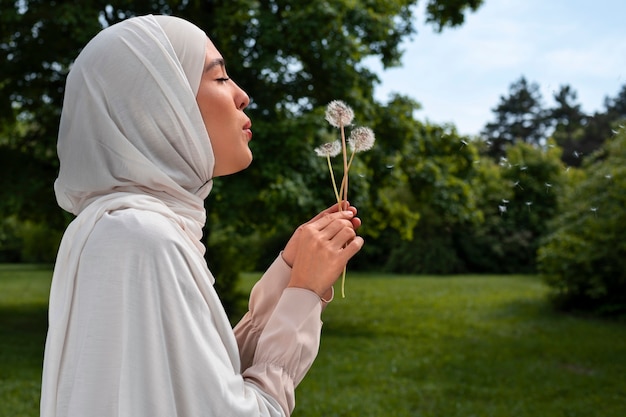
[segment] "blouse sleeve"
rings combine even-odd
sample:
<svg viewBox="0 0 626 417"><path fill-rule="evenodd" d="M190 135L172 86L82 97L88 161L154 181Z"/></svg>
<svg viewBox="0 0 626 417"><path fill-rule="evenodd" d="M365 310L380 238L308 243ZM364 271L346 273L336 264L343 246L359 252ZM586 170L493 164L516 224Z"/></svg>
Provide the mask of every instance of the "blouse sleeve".
<svg viewBox="0 0 626 417"><path fill-rule="evenodd" d="M235 327L234 330L238 345L241 359L241 371L247 369L252 363L257 346L257 343L261 333L264 329L289 282L291 273L291 269L287 263L283 259L281 254L275 260L252 289L249 300L249 310ZM330 300L321 300L323 311L332 299L332 296ZM320 301L319 296L316 300Z"/></svg>
<svg viewBox="0 0 626 417"><path fill-rule="evenodd" d="M252 289L249 301L249 310L237 325L234 330L239 349L241 361L241 371L244 378L278 401L286 415L290 415L295 405L295 389L311 366L318 352L322 322L320 318L321 313L330 301L323 300L312 291L298 288L286 288L289 282L291 270L280 254Z"/></svg>
<svg viewBox="0 0 626 417"><path fill-rule="evenodd" d="M243 370L242 374L245 379L257 385L265 392L278 401L287 415L291 414L295 405L295 388L301 381L313 362L318 353L322 323L320 319L322 304L318 295L309 290L297 288L287 288L283 292L259 337L254 357L251 366Z"/></svg>

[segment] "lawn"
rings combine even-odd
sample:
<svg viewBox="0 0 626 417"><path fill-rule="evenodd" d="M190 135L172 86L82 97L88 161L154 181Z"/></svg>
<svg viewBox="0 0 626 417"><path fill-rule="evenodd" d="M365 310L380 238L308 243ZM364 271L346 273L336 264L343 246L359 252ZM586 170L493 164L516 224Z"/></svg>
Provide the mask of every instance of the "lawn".
<svg viewBox="0 0 626 417"><path fill-rule="evenodd" d="M491 416L566 417L626 417L626 324L563 314L552 311L545 302L546 288L535 276L483 276L423 277L368 275L348 272L346 299L337 298L325 311L322 344L318 359L297 391L296 417L315 416L381 416L486 417ZM0 266L0 416L37 416L42 351L46 325L46 302L50 279L49 268ZM246 274L240 286L247 291L258 275Z"/></svg>

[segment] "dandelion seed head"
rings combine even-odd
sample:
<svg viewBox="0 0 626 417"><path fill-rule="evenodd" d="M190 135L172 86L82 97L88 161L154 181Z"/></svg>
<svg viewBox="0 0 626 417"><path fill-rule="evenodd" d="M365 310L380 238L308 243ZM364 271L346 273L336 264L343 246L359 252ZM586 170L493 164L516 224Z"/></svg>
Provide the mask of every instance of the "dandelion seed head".
<svg viewBox="0 0 626 417"><path fill-rule="evenodd" d="M365 127L357 127L352 130L350 135L348 139L348 143L351 148L354 152L359 152L366 151L372 148L375 141L375 136L373 130L369 128Z"/></svg>
<svg viewBox="0 0 626 417"><path fill-rule="evenodd" d="M328 104L325 115L325 119L333 126L339 128L351 125L354 115L352 108L342 101L338 100L333 100Z"/></svg>
<svg viewBox="0 0 626 417"><path fill-rule="evenodd" d="M341 151L341 145L339 141L334 141L336 142L331 142L323 144L319 146L315 149L316 154L321 157L333 157L338 155Z"/></svg>

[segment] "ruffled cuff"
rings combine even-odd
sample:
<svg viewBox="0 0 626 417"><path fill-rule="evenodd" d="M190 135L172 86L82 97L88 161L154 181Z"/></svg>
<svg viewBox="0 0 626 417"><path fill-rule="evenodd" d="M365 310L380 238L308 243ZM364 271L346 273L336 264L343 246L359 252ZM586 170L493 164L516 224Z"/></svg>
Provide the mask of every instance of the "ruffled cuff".
<svg viewBox="0 0 626 417"><path fill-rule="evenodd" d="M320 318L322 305L318 295L311 291L299 288L286 288L275 309L259 338L253 363L250 367L243 372L244 377L251 380L278 401L289 416L294 406L294 399L293 392L311 366L318 352L322 324Z"/></svg>

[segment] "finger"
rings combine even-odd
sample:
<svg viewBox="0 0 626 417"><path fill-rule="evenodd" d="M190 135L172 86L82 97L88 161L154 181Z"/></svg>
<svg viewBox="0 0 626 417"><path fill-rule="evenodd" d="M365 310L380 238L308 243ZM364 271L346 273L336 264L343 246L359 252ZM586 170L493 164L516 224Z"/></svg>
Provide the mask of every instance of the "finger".
<svg viewBox="0 0 626 417"><path fill-rule="evenodd" d="M362 223L360 218L356 217L353 217L351 220L353 228L356 230L358 230Z"/></svg>
<svg viewBox="0 0 626 417"><path fill-rule="evenodd" d="M360 251L364 244L364 241L362 237L358 236L356 236L342 249L343 253L347 256L346 261L351 258L357 253Z"/></svg>
<svg viewBox="0 0 626 417"><path fill-rule="evenodd" d="M319 213L310 220L304 224L309 224L314 222L327 215L332 213L341 211L340 208L340 203L337 203L327 208ZM354 209L354 215L356 215L356 209Z"/></svg>
<svg viewBox="0 0 626 417"><path fill-rule="evenodd" d="M339 246L341 246L354 237L356 234L353 227L351 222L347 219L337 219L329 224L323 229L319 231L321 238L326 240L335 241L340 241Z"/></svg>
<svg viewBox="0 0 626 417"><path fill-rule="evenodd" d="M322 230L334 221L340 219L352 219L354 215L352 211L340 211L336 212L328 213L318 219L309 223L318 230Z"/></svg>
<svg viewBox="0 0 626 417"><path fill-rule="evenodd" d="M336 250L342 249L345 246L356 237L356 233L351 226L347 226L340 229L330 240L332 248Z"/></svg>

